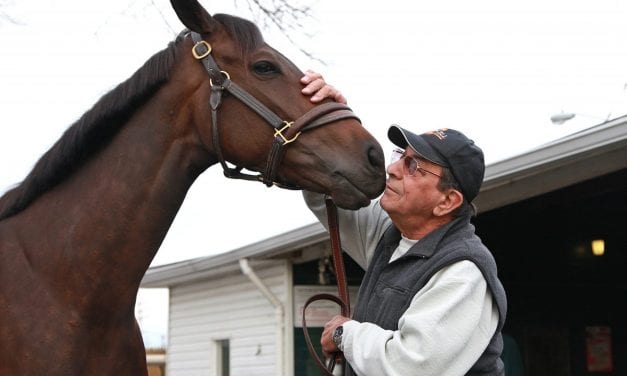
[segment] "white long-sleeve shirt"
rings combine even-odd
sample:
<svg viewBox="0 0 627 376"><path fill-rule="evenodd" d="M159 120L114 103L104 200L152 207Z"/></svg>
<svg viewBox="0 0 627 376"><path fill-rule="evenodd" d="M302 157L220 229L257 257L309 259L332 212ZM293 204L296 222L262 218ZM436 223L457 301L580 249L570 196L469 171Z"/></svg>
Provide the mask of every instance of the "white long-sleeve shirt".
<svg viewBox="0 0 627 376"><path fill-rule="evenodd" d="M483 275L473 262L465 260L450 265L435 273L427 283L413 298L409 307L399 320L397 331L386 330L374 324L351 320L343 324L342 349L346 359L357 374L362 376L407 375L429 376L464 375L472 366L487 347L496 330L499 317L498 310ZM380 238L391 222L387 214L375 200L370 206L356 211L338 210L338 221L341 233L342 248L363 268L367 269ZM303 191L305 202L326 228L326 209L323 195ZM390 261L402 256L417 241L403 238Z"/></svg>

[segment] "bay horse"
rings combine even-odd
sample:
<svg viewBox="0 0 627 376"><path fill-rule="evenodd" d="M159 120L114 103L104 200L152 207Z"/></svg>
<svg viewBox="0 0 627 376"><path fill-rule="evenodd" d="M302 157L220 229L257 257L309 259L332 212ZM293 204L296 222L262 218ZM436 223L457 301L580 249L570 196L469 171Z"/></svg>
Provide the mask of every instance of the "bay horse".
<svg viewBox="0 0 627 376"><path fill-rule="evenodd" d="M140 283L194 180L211 165L222 164L228 177L243 177L242 168L262 175L251 179L328 194L339 207L354 209L365 205L383 191L385 180L384 157L380 146L348 109L329 102L316 106L300 93L302 72L280 53L266 44L255 24L230 15L211 15L195 0L171 0L175 12L190 32L182 34L151 58L128 79L108 93L70 127L39 160L25 180L0 197L0 375L146 375L145 347L133 312Z"/></svg>

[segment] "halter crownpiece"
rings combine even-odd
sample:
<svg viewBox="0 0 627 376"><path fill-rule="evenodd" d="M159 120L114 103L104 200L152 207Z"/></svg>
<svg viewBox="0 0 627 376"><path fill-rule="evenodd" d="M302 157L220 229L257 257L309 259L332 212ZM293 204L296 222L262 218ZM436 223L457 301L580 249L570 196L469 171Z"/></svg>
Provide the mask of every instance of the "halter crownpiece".
<svg viewBox="0 0 627 376"><path fill-rule="evenodd" d="M360 121L348 106L335 102L327 102L314 107L300 117L293 121L287 121L282 119L262 103L231 80L227 72L221 70L211 55L212 49L211 45L202 39L201 35L195 32L190 32L194 45L192 49L193 57L202 62L210 77L211 93L209 102L212 114L212 143L226 177L247 180L260 181L269 186L276 185L283 188L300 189L299 187L280 184L274 181L285 152L285 146L295 141L302 132L337 121L351 118ZM224 89L263 118L275 129L273 142L267 158L264 174L254 175L242 173L243 166L229 167L225 160L220 146L218 132L218 109L222 101L222 96Z"/></svg>

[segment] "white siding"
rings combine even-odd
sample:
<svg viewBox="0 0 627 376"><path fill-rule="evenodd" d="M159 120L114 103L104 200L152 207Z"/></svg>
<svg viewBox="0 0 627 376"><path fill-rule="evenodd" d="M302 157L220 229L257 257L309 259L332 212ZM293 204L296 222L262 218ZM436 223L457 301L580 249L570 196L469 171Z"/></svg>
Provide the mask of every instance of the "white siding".
<svg viewBox="0 0 627 376"><path fill-rule="evenodd" d="M169 333L166 375L171 376L215 376L215 340L228 339L230 343L230 354L231 376L276 375L276 366L277 316L274 308L249 279L244 274L232 274L220 278L171 287L170 294ZM288 263L284 260L250 263L254 271L277 298L284 303L287 315L290 310L291 294Z"/></svg>

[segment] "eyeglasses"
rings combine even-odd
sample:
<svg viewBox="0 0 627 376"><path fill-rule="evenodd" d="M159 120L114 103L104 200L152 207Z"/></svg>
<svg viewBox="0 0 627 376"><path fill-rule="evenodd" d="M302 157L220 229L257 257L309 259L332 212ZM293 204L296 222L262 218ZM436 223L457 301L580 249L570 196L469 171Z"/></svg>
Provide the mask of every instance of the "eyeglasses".
<svg viewBox="0 0 627 376"><path fill-rule="evenodd" d="M423 176L428 173L441 178L442 176L431 171L427 170L420 166L420 161L412 156L408 156L404 150L398 149L394 149L391 156L391 164L403 159L404 173L410 176L415 176L418 170Z"/></svg>

